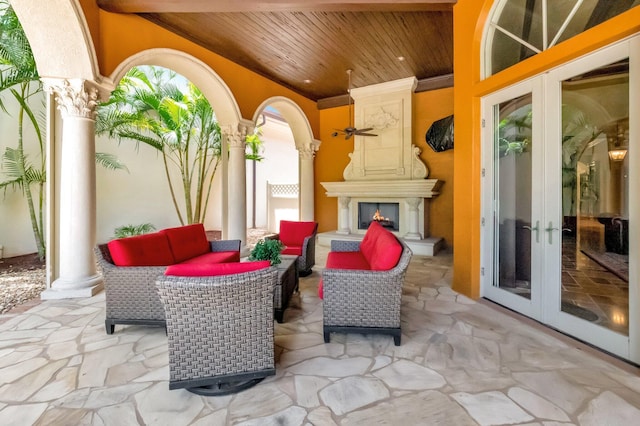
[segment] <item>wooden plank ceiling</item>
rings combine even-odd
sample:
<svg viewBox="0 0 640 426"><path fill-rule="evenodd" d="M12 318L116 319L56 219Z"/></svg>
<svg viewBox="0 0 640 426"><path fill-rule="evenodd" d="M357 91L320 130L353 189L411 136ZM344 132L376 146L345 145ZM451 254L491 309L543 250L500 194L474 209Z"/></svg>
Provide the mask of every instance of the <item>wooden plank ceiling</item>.
<svg viewBox="0 0 640 426"><path fill-rule="evenodd" d="M421 88L452 85L453 59L453 36L452 7L456 0L423 1L405 0L396 1L320 0L295 1L263 0L228 1L217 0L98 0L98 5L107 11L119 13L135 13L212 51L316 101L338 104L345 102L348 83L346 69L352 69L352 86L359 87L414 76L422 81Z"/></svg>

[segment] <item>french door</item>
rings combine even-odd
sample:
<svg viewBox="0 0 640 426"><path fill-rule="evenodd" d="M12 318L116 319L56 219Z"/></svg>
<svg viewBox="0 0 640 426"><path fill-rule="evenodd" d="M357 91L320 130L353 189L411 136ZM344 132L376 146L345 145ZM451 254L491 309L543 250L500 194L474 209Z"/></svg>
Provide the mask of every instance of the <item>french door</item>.
<svg viewBox="0 0 640 426"><path fill-rule="evenodd" d="M637 59L640 43L637 36L483 98L483 120L482 281L481 292L482 296L621 357L640 363L637 269L639 200L636 194L640 188L638 172L638 123L640 116Z"/></svg>

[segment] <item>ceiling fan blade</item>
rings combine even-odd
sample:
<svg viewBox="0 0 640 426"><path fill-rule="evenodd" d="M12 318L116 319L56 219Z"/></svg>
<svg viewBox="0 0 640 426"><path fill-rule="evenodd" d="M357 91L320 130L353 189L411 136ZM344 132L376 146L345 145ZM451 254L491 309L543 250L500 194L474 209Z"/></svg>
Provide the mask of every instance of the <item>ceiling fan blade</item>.
<svg viewBox="0 0 640 426"><path fill-rule="evenodd" d="M371 130L373 130L373 128L369 127L371 128L358 129L357 132L367 132Z"/></svg>

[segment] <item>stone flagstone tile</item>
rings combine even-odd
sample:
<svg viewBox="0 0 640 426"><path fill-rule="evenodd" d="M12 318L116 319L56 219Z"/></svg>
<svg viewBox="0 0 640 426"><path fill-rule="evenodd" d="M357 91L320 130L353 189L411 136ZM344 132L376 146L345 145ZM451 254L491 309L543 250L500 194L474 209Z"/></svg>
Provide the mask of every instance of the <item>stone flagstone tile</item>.
<svg viewBox="0 0 640 426"><path fill-rule="evenodd" d="M100 420L94 421L94 414L92 411L84 409L72 409L55 407L45 411L35 424L38 426L63 425L86 426L101 426L102 424Z"/></svg>
<svg viewBox="0 0 640 426"><path fill-rule="evenodd" d="M202 417L193 422L192 422L190 426L223 426L228 424L227 420L228 412L225 408L214 413L209 414Z"/></svg>
<svg viewBox="0 0 640 426"><path fill-rule="evenodd" d="M302 425L307 413L303 408L293 406L272 415L258 418L239 423L237 423L237 426L293 426Z"/></svg>
<svg viewBox="0 0 640 426"><path fill-rule="evenodd" d="M406 360L400 360L372 374L384 381L391 389L414 390L437 389L443 387L446 383L445 379L438 373L430 369Z"/></svg>
<svg viewBox="0 0 640 426"><path fill-rule="evenodd" d="M47 408L47 403L41 403L39 404L30 404L6 406L4 409L0 410L0 424L7 425L31 425L35 424L37 420Z"/></svg>
<svg viewBox="0 0 640 426"><path fill-rule="evenodd" d="M292 350L306 348L319 345L324 343L321 335L314 333L299 333L295 334L291 334L280 336L274 336L275 344L282 347L286 349Z"/></svg>
<svg viewBox="0 0 640 426"><path fill-rule="evenodd" d="M526 410L538 418L560 421L561 422L569 422L570 420L568 416L558 407L545 399L527 390L518 387L514 387L508 390L507 395L514 401Z"/></svg>
<svg viewBox="0 0 640 426"><path fill-rule="evenodd" d="M185 390L169 391L168 387L166 383L160 383L150 387L146 392L135 394L134 398L141 418L144 424L153 425L170 425L174 426L189 425L198 415L204 407L204 404L201 397Z"/></svg>
<svg viewBox="0 0 640 426"><path fill-rule="evenodd" d="M299 350L289 351L284 351L277 360L276 370L278 367L285 368L290 366L310 359L314 357L323 357L336 358L344 354L344 344L329 343Z"/></svg>
<svg viewBox="0 0 640 426"><path fill-rule="evenodd" d="M63 368L56 376L54 380L46 385L32 396L31 400L35 402L54 401L74 391L77 379L77 375L78 373L77 368L71 367Z"/></svg>
<svg viewBox="0 0 640 426"><path fill-rule="evenodd" d="M7 366L0 369L0 384L10 383L30 373L47 364L47 360L41 357L35 358L28 358L20 363L21 353L17 351L7 356L11 362L12 361L16 363L12 365L7 363Z"/></svg>
<svg viewBox="0 0 640 426"><path fill-rule="evenodd" d="M126 362L132 353L133 344L127 344L114 346L85 354L83 361L80 367L80 373L78 383L78 388L98 386L104 386L107 373L109 367Z"/></svg>
<svg viewBox="0 0 640 426"><path fill-rule="evenodd" d="M137 417L135 404L129 402L127 403L117 404L104 407L97 410L96 416L106 425L131 426L140 426Z"/></svg>
<svg viewBox="0 0 640 426"><path fill-rule="evenodd" d="M501 392L494 391L475 394L462 392L450 394L454 399L468 411L472 418L482 426L521 423L533 420L535 419L523 410L516 404Z"/></svg>
<svg viewBox="0 0 640 426"><path fill-rule="evenodd" d="M340 416L359 408L379 401L389 397L389 392L382 382L376 379L359 377L348 377L326 387L320 391L320 397L324 404L328 406L336 415Z"/></svg>
<svg viewBox="0 0 640 426"><path fill-rule="evenodd" d="M289 396L272 383L266 383L262 382L256 386L235 395L234 396L228 406L230 423L233 424L251 419L270 416L291 406L293 402Z"/></svg>
<svg viewBox="0 0 640 426"><path fill-rule="evenodd" d="M560 372L551 371L547 372L513 373L514 379L521 383L527 388L558 406L568 414L573 415L584 402L592 397L593 393L590 392L583 387L570 382L564 378Z"/></svg>
<svg viewBox="0 0 640 426"><path fill-rule="evenodd" d="M374 425L378 424L387 425L417 426L438 425L473 426L477 425L461 407L445 395L436 391L425 391L415 394L409 394L388 400L367 408L350 413L342 418L340 422L341 426L358 425Z"/></svg>
<svg viewBox="0 0 640 426"><path fill-rule="evenodd" d="M301 363L288 367L288 371L294 374L311 375L315 375L325 377L344 377L364 374L368 370L372 363L370 358L361 357L342 359L334 359L319 357L300 362Z"/></svg>
<svg viewBox="0 0 640 426"><path fill-rule="evenodd" d="M320 403L318 396L319 391L332 383L331 381L323 378L312 376L295 376L294 380L296 393L296 404L302 407L309 408L319 407Z"/></svg>
<svg viewBox="0 0 640 426"><path fill-rule="evenodd" d="M327 407L320 407L310 412L307 418L309 422L313 425L332 426L337 426L337 424L334 420L332 416L331 410Z"/></svg>
<svg viewBox="0 0 640 426"><path fill-rule="evenodd" d="M633 376L625 373L617 372L607 372L606 374L618 382L630 388L640 394L640 376Z"/></svg>
<svg viewBox="0 0 640 426"><path fill-rule="evenodd" d="M637 424L640 420L640 409L634 407L611 391L605 391L589 402L587 409L578 415L578 420L582 426L621 425L632 425Z"/></svg>
<svg viewBox="0 0 640 426"><path fill-rule="evenodd" d="M31 396L39 390L53 378L59 369L65 365L66 360L60 360L51 362L34 371L24 375L19 379L0 387L0 401L21 402L25 402Z"/></svg>
<svg viewBox="0 0 640 426"><path fill-rule="evenodd" d="M121 404L128 400L131 395L135 395L146 389L151 385L147 384L134 384L136 383L109 388L103 388L92 390L89 395L84 406L86 408L99 408L105 406Z"/></svg>

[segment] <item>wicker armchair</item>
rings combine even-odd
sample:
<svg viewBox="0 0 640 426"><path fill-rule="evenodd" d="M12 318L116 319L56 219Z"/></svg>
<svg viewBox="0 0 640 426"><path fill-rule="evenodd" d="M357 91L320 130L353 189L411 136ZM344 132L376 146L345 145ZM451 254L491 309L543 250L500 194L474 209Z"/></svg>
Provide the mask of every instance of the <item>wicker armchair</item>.
<svg viewBox="0 0 640 426"><path fill-rule="evenodd" d="M193 393L209 396L223 395L240 391L256 384L264 378L275 374L273 306L273 291L277 278L276 268L267 268L251 272L211 277L194 277L162 276L155 282L166 314L169 355L170 389L185 388Z"/></svg>
<svg viewBox="0 0 640 426"><path fill-rule="evenodd" d="M155 282L156 278L165 272L167 266L142 266L128 267L115 265L111 256L107 244L101 244L94 248L98 264L101 269L103 277L106 301L106 313L105 326L107 334L114 334L115 324L133 324L159 326L165 326L165 318L164 309L158 297ZM239 250L241 240L223 240L221 241L210 241L211 252L217 251Z"/></svg>
<svg viewBox="0 0 640 426"><path fill-rule="evenodd" d="M405 275L412 253L408 246L403 242L399 240L403 247L402 253L396 266L390 270L383 271L369 270L335 269L325 269L322 274L323 288L323 322L324 342L329 343L331 332L373 334L388 334L393 336L395 345L399 347L401 340L401 333L400 312L402 288ZM331 241L331 251L357 251L360 243L356 241Z"/></svg>
<svg viewBox="0 0 640 426"><path fill-rule="evenodd" d="M306 222L290 221L280 220L280 232L277 234L272 234L265 237L267 239L280 239L285 246L281 254L294 255L298 256L297 264L299 276L305 277L311 274L312 268L315 264L315 245L318 226L318 222Z"/></svg>

